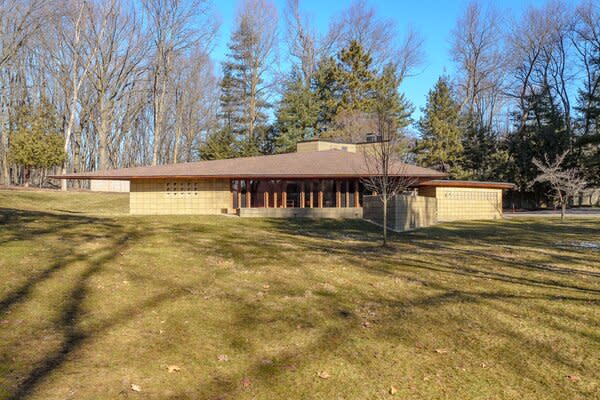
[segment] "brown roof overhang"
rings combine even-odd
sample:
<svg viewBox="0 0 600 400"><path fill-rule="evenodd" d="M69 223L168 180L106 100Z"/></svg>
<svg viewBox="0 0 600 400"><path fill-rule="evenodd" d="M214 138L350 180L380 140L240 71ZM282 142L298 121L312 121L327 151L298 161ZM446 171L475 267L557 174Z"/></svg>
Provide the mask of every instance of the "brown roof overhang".
<svg viewBox="0 0 600 400"><path fill-rule="evenodd" d="M514 184L505 182L496 182L476 181L454 180L444 180L436 179L422 182L416 186L421 187L451 187L474 188L483 188L502 189L507 190L516 188Z"/></svg>

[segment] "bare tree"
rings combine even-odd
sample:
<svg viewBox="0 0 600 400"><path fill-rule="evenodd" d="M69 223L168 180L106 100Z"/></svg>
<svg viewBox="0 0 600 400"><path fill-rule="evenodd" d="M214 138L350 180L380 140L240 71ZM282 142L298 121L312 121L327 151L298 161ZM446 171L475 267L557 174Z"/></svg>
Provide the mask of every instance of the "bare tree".
<svg viewBox="0 0 600 400"><path fill-rule="evenodd" d="M363 152L367 175L361 179L365 188L377 195L377 198L381 201L383 217L382 221L383 241L383 246L386 246L388 241L388 205L393 201L396 196L406 191L417 182L416 178L409 175L407 170L408 164L404 163L401 156L403 145L396 135L383 135L385 136L375 143L364 145Z"/></svg>
<svg viewBox="0 0 600 400"><path fill-rule="evenodd" d="M6 71L7 66L24 47L33 34L37 32L42 23L43 11L47 2L46 0L0 0L0 73L6 76L8 71ZM6 90L6 82L0 82L0 174L6 185L10 184L8 155L9 123L10 103L9 95Z"/></svg>
<svg viewBox="0 0 600 400"><path fill-rule="evenodd" d="M87 81L90 70L98 49L98 42L89 47L85 37L91 28L93 19L93 11L89 3L83 2L73 2L65 5L54 14L53 20L54 32L46 40L45 46L48 50L48 63L50 71L62 89L62 95L64 103L63 115L64 137L65 141L64 148L66 153L70 154L74 128L80 107L80 96L83 85ZM107 20L103 18L98 28L98 37L103 37L105 33ZM62 173L65 174L70 163L69 156L63 164ZM67 190L67 180L61 180L61 190Z"/></svg>
<svg viewBox="0 0 600 400"><path fill-rule="evenodd" d="M208 0L194 0L188 3L177 0L142 0L147 15L149 31L153 47L153 54L150 69L151 79L152 117L153 140L152 165L158 165L160 149L163 144L163 132L166 121L166 103L169 89L172 83L174 63L184 52L194 47L203 46L208 50L212 47L218 26L215 18L211 18L211 11Z"/></svg>
<svg viewBox="0 0 600 400"><path fill-rule="evenodd" d="M533 163L541 172L532 183L548 183L552 191L552 196L561 208L561 220L565 220L566 210L570 200L583 191L587 185L586 181L582 178L579 170L575 168L565 168L564 162L569 152L567 151L557 157L552 163L546 155L545 162L535 159L532 160Z"/></svg>
<svg viewBox="0 0 600 400"><path fill-rule="evenodd" d="M508 52L505 57L510 61L509 67L513 70L511 87L508 94L517 101L521 112L519 130L523 129L533 109L536 104L529 101L533 97L547 91L553 100L558 99L562 106L565 117L565 126L570 130L570 106L568 85L572 77L568 67L569 61L568 57L570 53L567 47L568 31L571 24L571 16L561 1L551 1L541 8L529 8L518 23L514 25L508 39Z"/></svg>
<svg viewBox="0 0 600 400"><path fill-rule="evenodd" d="M318 38L314 28L310 25L309 18L301 13L299 5L299 0L288 0L285 15L287 27L287 39L290 55L294 63L302 73L303 80L306 86L310 86L313 77L316 70L317 60L319 51L318 44Z"/></svg>
<svg viewBox="0 0 600 400"><path fill-rule="evenodd" d="M585 0L578 5L576 12L576 20L574 21L572 43L579 57L583 73L583 87L581 91L582 96L580 96L583 115L583 135L589 135L596 126L597 123L592 112L594 99L594 95L600 91L600 70L597 59L600 54L600 6L597 2L590 0Z"/></svg>
<svg viewBox="0 0 600 400"><path fill-rule="evenodd" d="M402 78L406 77L411 71L423 61L422 45L423 41L419 34L413 29L409 27L401 39L397 26L391 18L383 18L377 14L376 10L368 4L366 0L356 0L346 9L330 24L328 35L323 41L322 48L334 52L348 47L353 40L359 42L372 57L376 67L382 67L388 64L392 64L396 66Z"/></svg>
<svg viewBox="0 0 600 400"><path fill-rule="evenodd" d="M113 125L113 118L117 104L123 97L125 92L133 85L133 81L140 78L143 71L141 65L145 56L146 48L143 44L143 36L139 29L141 22L134 10L124 10L118 0L103 1L98 8L93 10L94 17L86 38L89 48L97 48L93 62L89 79L94 91L95 106L94 110L98 143L98 167L104 170L117 165L116 155L110 150L116 145L114 135L116 131Z"/></svg>
<svg viewBox="0 0 600 400"><path fill-rule="evenodd" d="M375 92L375 110L374 115L377 122L378 140L374 143L363 146L363 155L367 174L362 180L366 189L376 193L382 204L383 220L383 246L387 245L388 215L388 205L395 197L414 185L417 181L414 177L407 174L407 165L402 158L406 148L406 142L401 130L404 119L399 101L399 96L397 90L397 77L389 75L389 70L378 80Z"/></svg>
<svg viewBox="0 0 600 400"><path fill-rule="evenodd" d="M213 67L208 55L201 53L193 53L181 61L177 70L174 94L174 129L173 162L192 161L194 150L199 147L202 137L206 136L208 132L216 126L216 107L218 102L217 81L213 71Z"/></svg>
<svg viewBox="0 0 600 400"><path fill-rule="evenodd" d="M495 9L491 7L484 9L480 2L470 2L463 15L459 18L453 31L452 58L458 68L458 91L462 99L462 107L474 123L487 129L491 129L493 121L501 106L501 94L503 89L506 72L506 62L501 48L503 31L499 15Z"/></svg>

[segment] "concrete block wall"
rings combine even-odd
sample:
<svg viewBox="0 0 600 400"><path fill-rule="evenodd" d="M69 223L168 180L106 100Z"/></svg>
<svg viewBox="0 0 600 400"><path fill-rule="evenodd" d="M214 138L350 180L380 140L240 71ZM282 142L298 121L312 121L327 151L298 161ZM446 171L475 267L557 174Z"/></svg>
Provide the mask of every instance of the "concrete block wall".
<svg viewBox="0 0 600 400"><path fill-rule="evenodd" d="M430 226L435 224L437 220L436 215L436 198L412 195L398 195L388 203L388 227L393 230L398 231L405 231ZM383 224L383 206L379 196L363 196L363 214L364 218L379 224Z"/></svg>
<svg viewBox="0 0 600 400"><path fill-rule="evenodd" d="M437 213L437 221L444 222L463 220L498 219L502 218L502 189L480 188L436 187Z"/></svg>
<svg viewBox="0 0 600 400"><path fill-rule="evenodd" d="M130 184L130 213L141 215L201 215L220 214L227 211L231 204L230 184L228 179L212 179L208 180L194 179L133 179Z"/></svg>

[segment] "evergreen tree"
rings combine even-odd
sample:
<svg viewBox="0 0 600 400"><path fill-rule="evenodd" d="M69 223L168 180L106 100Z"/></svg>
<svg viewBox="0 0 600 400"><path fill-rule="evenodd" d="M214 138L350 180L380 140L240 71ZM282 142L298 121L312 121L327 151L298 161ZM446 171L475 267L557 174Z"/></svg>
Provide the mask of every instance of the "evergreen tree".
<svg viewBox="0 0 600 400"><path fill-rule="evenodd" d="M578 98L578 105L577 110L580 114L579 122L582 127L582 135L579 140L579 144L581 148L583 163L587 170L588 180L593 184L600 185L600 49L598 49L595 56L590 63L589 68L592 82L597 83L591 86L591 90L580 90Z"/></svg>
<svg viewBox="0 0 600 400"><path fill-rule="evenodd" d="M399 92L400 80L397 75L395 68L391 65L384 67L383 71L373 84L373 111L377 117L378 129L380 133L385 129L380 128L384 123L392 128L389 134L396 136L396 139L400 139L402 135L402 130L410 124L410 117L413 110L412 106L405 96ZM388 135L380 135L383 137Z"/></svg>
<svg viewBox="0 0 600 400"><path fill-rule="evenodd" d="M360 43L356 41L352 41L347 49L342 49L339 55L339 60L335 73L335 81L334 92L339 99L339 111L350 111L369 112L373 111L374 101L374 95L376 79L376 73L372 65L372 57L368 54Z"/></svg>
<svg viewBox="0 0 600 400"><path fill-rule="evenodd" d="M230 127L226 126L217 131L209 134L204 142L200 147L200 155L201 159L206 160L225 159L237 157L239 153L239 144L234 133Z"/></svg>
<svg viewBox="0 0 600 400"><path fill-rule="evenodd" d="M223 79L221 80L220 113L224 126L228 131L219 135L220 140L227 139L232 132L238 144L237 148L241 156L255 155L260 153L260 145L264 140L268 128L267 123L268 117L266 112L270 105L266 100L265 81L265 72L268 68L269 56L265 51L263 27L255 26L252 14L242 14L237 28L233 33L228 46L229 52L227 56L228 60L223 65Z"/></svg>
<svg viewBox="0 0 600 400"><path fill-rule="evenodd" d="M423 110L423 115L417 124L422 138L417 141L415 149L417 160L423 166L435 168L447 173L452 177L457 178L464 177L464 172L461 167L463 153L461 120L460 115L460 106L455 99L450 85L445 77L440 77L433 89L429 91L426 105Z"/></svg>
<svg viewBox="0 0 600 400"><path fill-rule="evenodd" d="M336 73L337 65L334 57L326 57L319 62L317 70L315 74L314 83L312 89L316 98L318 111L317 116L317 130L316 134L321 135L322 132L333 129L334 120L337 113L339 100L336 96Z"/></svg>
<svg viewBox="0 0 600 400"><path fill-rule="evenodd" d="M504 170L509 156L507 150L502 148L502 144L495 132L481 124L472 122L466 116L462 143L463 147L462 167L465 177L478 180L506 180Z"/></svg>
<svg viewBox="0 0 600 400"><path fill-rule="evenodd" d="M57 118L56 112L50 105L43 102L36 110L29 107L23 107L18 111L17 120L17 128L11 139L11 146L9 156L10 161L24 168L25 172L26 186L28 186L32 169L42 169L42 178L46 169L62 164L66 157L64 150L64 141Z"/></svg>
<svg viewBox="0 0 600 400"><path fill-rule="evenodd" d="M306 87L303 79L293 73L286 85L277 113L276 127L277 131L274 140L275 151L279 153L295 151L296 142L318 136L317 125L319 110L319 104L315 94L310 87Z"/></svg>
<svg viewBox="0 0 600 400"><path fill-rule="evenodd" d="M510 156L510 180L524 191L528 190L538 173L537 167L533 165L532 160L547 158L552 161L569 149L571 144L571 137L565 126L563 112L553 99L548 86L539 92L527 97L525 106L528 111L527 118L523 127L508 138L508 149ZM539 183L533 188L539 193L544 193L546 190ZM523 111L518 111L514 117L516 121L521 121ZM571 164L573 160L567 160L566 164Z"/></svg>

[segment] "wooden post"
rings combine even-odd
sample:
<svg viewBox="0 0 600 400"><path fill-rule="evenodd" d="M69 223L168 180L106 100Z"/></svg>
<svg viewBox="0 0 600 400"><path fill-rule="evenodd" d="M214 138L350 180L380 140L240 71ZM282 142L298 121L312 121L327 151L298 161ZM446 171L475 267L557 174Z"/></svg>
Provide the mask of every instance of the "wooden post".
<svg viewBox="0 0 600 400"><path fill-rule="evenodd" d="M312 208L314 207L314 197L313 182L311 181L309 185L310 192L309 195L309 207Z"/></svg>
<svg viewBox="0 0 600 400"><path fill-rule="evenodd" d="M348 208L350 207L349 202L350 204L350 187L348 179L345 183L345 199L346 197L345 207Z"/></svg>
<svg viewBox="0 0 600 400"><path fill-rule="evenodd" d="M265 208L269 208L269 192L268 190L264 192L264 206Z"/></svg>
<svg viewBox="0 0 600 400"><path fill-rule="evenodd" d="M301 181L300 186L300 208L304 208L305 206L305 185L304 181Z"/></svg>
<svg viewBox="0 0 600 400"><path fill-rule="evenodd" d="M275 189L273 193L274 204L274 208L278 208L278 194L276 186Z"/></svg>
<svg viewBox="0 0 600 400"><path fill-rule="evenodd" d="M230 208L233 209L234 207L234 197L233 184L233 180L230 180Z"/></svg>
<svg viewBox="0 0 600 400"><path fill-rule="evenodd" d="M250 180L246 180L246 206L247 208L251 208L251 197L250 184Z"/></svg>
<svg viewBox="0 0 600 400"><path fill-rule="evenodd" d="M323 193L323 187L324 185L323 180L320 180L319 183L318 202L318 208L323 208L323 202L324 198Z"/></svg>
<svg viewBox="0 0 600 400"><path fill-rule="evenodd" d="M358 181L355 181L354 184L354 194L355 204L355 208L360 208L360 207L359 200L360 202L359 193L359 185Z"/></svg>
<svg viewBox="0 0 600 400"><path fill-rule="evenodd" d="M340 186L340 182L336 180L335 182L336 194L336 208L340 208L341 206L341 197Z"/></svg>

